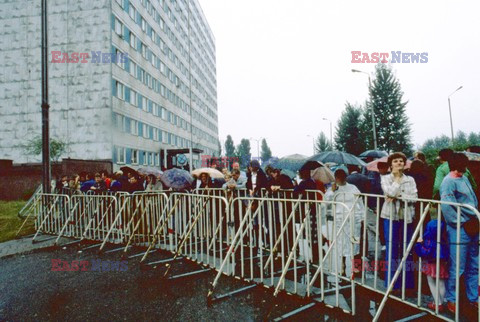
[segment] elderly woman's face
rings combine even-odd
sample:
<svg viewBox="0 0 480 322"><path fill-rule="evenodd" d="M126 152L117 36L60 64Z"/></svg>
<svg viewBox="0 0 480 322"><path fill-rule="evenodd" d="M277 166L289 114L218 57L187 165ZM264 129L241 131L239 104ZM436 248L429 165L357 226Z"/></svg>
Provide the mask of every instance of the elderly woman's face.
<svg viewBox="0 0 480 322"><path fill-rule="evenodd" d="M392 171L395 170L403 170L405 166L405 163L403 159L401 158L397 158L392 160L392 166L391 164Z"/></svg>
<svg viewBox="0 0 480 322"><path fill-rule="evenodd" d="M207 183L208 181L208 175L204 173L202 173L200 179L201 177L201 181L204 183Z"/></svg>

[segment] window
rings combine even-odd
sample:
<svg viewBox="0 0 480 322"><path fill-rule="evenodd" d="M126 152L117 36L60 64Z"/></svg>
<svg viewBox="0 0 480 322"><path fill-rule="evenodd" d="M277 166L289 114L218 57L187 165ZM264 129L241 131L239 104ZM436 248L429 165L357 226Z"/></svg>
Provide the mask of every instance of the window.
<svg viewBox="0 0 480 322"><path fill-rule="evenodd" d="M152 28L151 34L151 38L152 42L154 42L155 44L156 38L156 33Z"/></svg>
<svg viewBox="0 0 480 322"><path fill-rule="evenodd" d="M151 165L154 165L154 153L149 153L149 162L147 162Z"/></svg>
<svg viewBox="0 0 480 322"><path fill-rule="evenodd" d="M141 27L142 31L146 32L144 31L146 31L146 26L147 24L144 18L142 16L141 18Z"/></svg>
<svg viewBox="0 0 480 322"><path fill-rule="evenodd" d="M122 56L123 56L123 54L120 50L116 49L115 50L115 56L116 64L123 69L125 69L125 61Z"/></svg>
<svg viewBox="0 0 480 322"><path fill-rule="evenodd" d="M159 166L160 165L159 158L159 153L155 153L154 156L155 161L155 165Z"/></svg>
<svg viewBox="0 0 480 322"><path fill-rule="evenodd" d="M160 116L160 106L158 104L154 103L152 105L152 111L153 115L158 116Z"/></svg>
<svg viewBox="0 0 480 322"><path fill-rule="evenodd" d="M116 95L118 99L124 100L125 98L125 92L124 85L121 83L117 81L116 84Z"/></svg>
<svg viewBox="0 0 480 322"><path fill-rule="evenodd" d="M155 128L153 130L153 138L151 138L155 141L159 141L159 136L158 134L159 130Z"/></svg>
<svg viewBox="0 0 480 322"><path fill-rule="evenodd" d="M148 161L147 156L147 152L143 151L142 154L143 152L143 165L147 165L149 163L147 163Z"/></svg>
<svg viewBox="0 0 480 322"><path fill-rule="evenodd" d="M148 139L149 137L149 126L147 124L143 124L142 127L143 127L142 131L143 129L143 137Z"/></svg>
<svg viewBox="0 0 480 322"><path fill-rule="evenodd" d="M125 152L125 148L117 147L116 151L117 155L117 163L125 163L125 157L126 159Z"/></svg>
<svg viewBox="0 0 480 322"><path fill-rule="evenodd" d="M131 89L130 96L130 104L134 106L138 106L137 93L136 91L132 90Z"/></svg>
<svg viewBox="0 0 480 322"><path fill-rule="evenodd" d="M136 78L137 76L137 64L131 60L130 61L130 74L134 77Z"/></svg>
<svg viewBox="0 0 480 322"><path fill-rule="evenodd" d="M160 115L163 120L167 120L167 112L165 108L163 107L161 107L161 111Z"/></svg>
<svg viewBox="0 0 480 322"><path fill-rule="evenodd" d="M145 72L141 67L140 70L140 76L139 80L143 83L145 83Z"/></svg>
<svg viewBox="0 0 480 322"><path fill-rule="evenodd" d="M147 46L143 43L141 43L141 49L142 57L146 59L147 59Z"/></svg>
<svg viewBox="0 0 480 322"><path fill-rule="evenodd" d="M142 108L144 111L148 111L148 105L147 105L148 103L146 97L143 97L142 95Z"/></svg>
<svg viewBox="0 0 480 322"><path fill-rule="evenodd" d="M130 133L134 135L138 135L138 122L135 120L131 120L130 125Z"/></svg>
<svg viewBox="0 0 480 322"><path fill-rule="evenodd" d="M161 61L160 62L160 70L163 75L166 75L167 73L166 69L166 65Z"/></svg>
<svg viewBox="0 0 480 322"><path fill-rule="evenodd" d="M131 157L131 164L138 164L138 150L132 150Z"/></svg>
<svg viewBox="0 0 480 322"><path fill-rule="evenodd" d="M162 134L162 142L166 144L170 141L168 139L169 137L169 133L163 131Z"/></svg>
<svg viewBox="0 0 480 322"><path fill-rule="evenodd" d="M115 19L114 25L115 29L115 33L121 37L123 38L123 25L116 17Z"/></svg>
<svg viewBox="0 0 480 322"><path fill-rule="evenodd" d="M134 8L130 2L129 9L129 15L131 19L135 22L136 21L136 17L137 9L136 11L135 6Z"/></svg>

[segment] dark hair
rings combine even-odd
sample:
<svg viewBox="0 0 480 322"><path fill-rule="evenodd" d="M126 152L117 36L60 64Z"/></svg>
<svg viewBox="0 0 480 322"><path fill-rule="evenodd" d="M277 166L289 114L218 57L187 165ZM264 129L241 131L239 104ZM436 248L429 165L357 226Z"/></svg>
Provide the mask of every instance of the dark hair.
<svg viewBox="0 0 480 322"><path fill-rule="evenodd" d="M424 163L420 160L416 159L418 160L413 160L411 164L409 173L416 174L420 173L423 171L424 167Z"/></svg>
<svg viewBox="0 0 480 322"><path fill-rule="evenodd" d="M386 162L379 161L377 165L377 168L384 168L388 169L389 168L389 164Z"/></svg>
<svg viewBox="0 0 480 322"><path fill-rule="evenodd" d="M420 151L416 151L418 152L415 152L415 154L417 158L425 163L426 163L426 157L424 153Z"/></svg>
<svg viewBox="0 0 480 322"><path fill-rule="evenodd" d="M444 161L449 161L449 160L453 155L454 153L452 149L446 148L448 149L443 149L439 151L439 157Z"/></svg>
<svg viewBox="0 0 480 322"><path fill-rule="evenodd" d="M339 178L340 179L345 180L347 176L346 171L340 168L336 170L334 174L335 178Z"/></svg>
<svg viewBox="0 0 480 322"><path fill-rule="evenodd" d="M271 165L267 165L265 168L265 172L268 174L269 172L273 172L274 170L274 169Z"/></svg>
<svg viewBox="0 0 480 322"><path fill-rule="evenodd" d="M450 171L454 171L456 170L460 172L465 173L468 165L468 158L465 154L461 153L453 153L448 162L450 170Z"/></svg>
<svg viewBox="0 0 480 322"><path fill-rule="evenodd" d="M387 162L389 167L391 167L392 163L393 160L395 159L399 159L399 158L403 159L403 160L405 164L407 159L405 154L401 152L394 152L388 156L388 158Z"/></svg>
<svg viewBox="0 0 480 322"><path fill-rule="evenodd" d="M97 177L101 177L100 173L96 172L98 173L95 173L94 177L95 175L95 179Z"/></svg>

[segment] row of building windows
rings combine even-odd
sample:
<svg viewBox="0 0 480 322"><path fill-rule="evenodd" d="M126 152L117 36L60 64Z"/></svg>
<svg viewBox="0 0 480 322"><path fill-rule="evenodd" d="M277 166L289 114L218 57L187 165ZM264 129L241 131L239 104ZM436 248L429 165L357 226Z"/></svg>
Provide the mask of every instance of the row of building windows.
<svg viewBox="0 0 480 322"><path fill-rule="evenodd" d="M143 32L164 51L164 42L155 31L138 12L135 8L128 0L124 0L126 5L121 7L130 14L129 15L133 22L140 26ZM175 35L165 23L153 6L150 6L155 13L151 15L158 24L160 28L171 40L175 45L181 54L188 60L188 52L182 44L178 40ZM201 69L192 60L192 70L196 71L216 98L216 91L213 85L208 82ZM192 53L200 62L204 69L209 75L213 83L216 84L216 81L213 75L204 63L201 55L196 51L195 47L192 47ZM185 75L186 68L179 67L178 60L169 48L165 53L177 66ZM118 35L125 38L120 21L117 18L116 23L117 27L115 29ZM216 108L216 101L202 88L198 90L201 91L209 102L213 102L213 104ZM187 44L188 42L188 37L180 27L180 31ZM212 62L211 66L214 66Z"/></svg>
<svg viewBox="0 0 480 322"><path fill-rule="evenodd" d="M146 165L153 166L160 166L160 153L154 152L144 151L122 147L117 147L117 145L114 149L114 163L121 164L143 165L148 166Z"/></svg>
<svg viewBox="0 0 480 322"><path fill-rule="evenodd" d="M129 103L133 106L141 109L148 113L152 113L153 115L161 118L166 121L187 131L192 131L198 138L206 140L208 142L215 144L218 142L215 136L213 136L202 130L190 124L190 123L174 113L155 103L151 100L143 96L134 90L129 88L119 81L114 80L115 84L114 85L115 96L119 99ZM194 110L192 110L192 117L202 124L202 121L208 121L202 115ZM153 139L153 135L145 138ZM183 144L177 146L184 147L188 147ZM138 134L130 131L131 134ZM124 129L125 133L129 131ZM163 142L167 144L171 142ZM117 125L122 123L117 123Z"/></svg>
<svg viewBox="0 0 480 322"><path fill-rule="evenodd" d="M179 87L182 92L188 96L190 94L188 85L182 82L178 76L159 58L149 49L147 45L142 42L116 17L114 19L114 31L133 48L140 53L144 59L151 63L151 65L161 72L175 86ZM139 67L137 63L130 58L127 63L119 62L118 65L124 69L130 69L131 74L138 78L149 87L157 92L161 91L161 86L157 84L158 80L154 78ZM188 70L165 44L158 35L155 38L161 49L179 68L183 74L187 76ZM216 113L205 104L202 99L192 92L192 100L203 110L216 121L218 120ZM193 81L192 85L200 91L204 93L205 98L211 105L216 107L216 103L211 96L207 94L205 90L200 85L196 79L192 77ZM176 105L180 107L175 94L171 93ZM131 60L130 67L126 66ZM170 97L170 92L166 94ZM138 74L136 69L139 69Z"/></svg>

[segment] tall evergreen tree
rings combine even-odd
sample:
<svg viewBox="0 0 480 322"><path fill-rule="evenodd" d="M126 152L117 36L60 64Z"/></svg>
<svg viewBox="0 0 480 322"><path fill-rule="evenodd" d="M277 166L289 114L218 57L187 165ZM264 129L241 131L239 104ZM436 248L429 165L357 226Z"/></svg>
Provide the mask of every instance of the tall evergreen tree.
<svg viewBox="0 0 480 322"><path fill-rule="evenodd" d="M272 153L271 150L268 145L265 138L263 138L261 144L261 157L262 163L267 161L272 157Z"/></svg>
<svg viewBox="0 0 480 322"><path fill-rule="evenodd" d="M234 157L235 155L235 148L233 140L231 136L232 135L227 135L227 137L225 143L225 153L226 157Z"/></svg>
<svg viewBox="0 0 480 322"><path fill-rule="evenodd" d="M374 111L377 139L377 145L379 150L384 150L388 152L399 151L406 153L408 155L412 153L411 132L408 116L406 114L406 104L409 102L402 102L403 93L401 89L400 83L395 77L391 68L384 64L380 63L376 65L375 78L369 86L369 100L365 109L364 108L363 130L367 134L365 138L367 149L373 149L372 122L372 118L371 111Z"/></svg>
<svg viewBox="0 0 480 322"><path fill-rule="evenodd" d="M250 141L247 139L242 139L240 143L237 147L236 154L238 156L240 165L242 168L246 168L251 158L251 152Z"/></svg>
<svg viewBox="0 0 480 322"><path fill-rule="evenodd" d="M326 151L332 150L331 147L330 142L324 132L322 130L315 140L315 153L318 153Z"/></svg>
<svg viewBox="0 0 480 322"><path fill-rule="evenodd" d="M343 151L356 155L358 155L365 151L365 141L361 127L362 112L362 108L354 106L347 102L340 118L337 123L335 137L335 144L337 149Z"/></svg>

